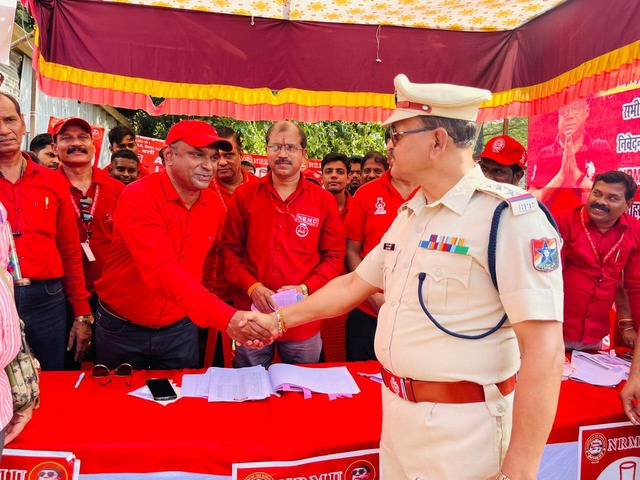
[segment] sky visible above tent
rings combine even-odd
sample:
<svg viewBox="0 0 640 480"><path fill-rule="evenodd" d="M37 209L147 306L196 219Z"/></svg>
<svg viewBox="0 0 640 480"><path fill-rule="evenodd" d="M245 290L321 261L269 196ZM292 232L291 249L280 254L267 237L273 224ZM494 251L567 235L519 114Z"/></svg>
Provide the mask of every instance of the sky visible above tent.
<svg viewBox="0 0 640 480"><path fill-rule="evenodd" d="M471 1L451 0L400 0L391 2L387 0L304 0L294 1L244 0L107 0L123 3L201 11L284 20L347 23L365 25L390 25L417 28L438 29L460 31L496 31L511 30L524 24L562 3L567 0L475 0Z"/></svg>

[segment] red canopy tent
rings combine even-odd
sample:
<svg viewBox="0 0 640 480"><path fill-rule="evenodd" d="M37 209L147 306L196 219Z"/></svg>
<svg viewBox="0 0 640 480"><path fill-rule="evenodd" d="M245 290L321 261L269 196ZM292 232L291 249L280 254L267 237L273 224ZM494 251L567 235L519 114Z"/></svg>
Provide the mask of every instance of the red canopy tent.
<svg viewBox="0 0 640 480"><path fill-rule="evenodd" d="M578 97L640 79L640 31L636 23L640 15L640 0L611 1L595 0L525 0L506 2L499 0L456 1L448 0L401 0L394 6L383 0L352 1L344 0L282 0L278 1L228 0L27 0L37 23L35 66L40 88L49 95L146 111L152 114L218 115L247 120L269 120L292 118L308 122L323 120L382 121L394 107L393 77L405 72L412 81L472 85L494 91L494 98L483 105L480 121L545 113ZM164 99L156 105L150 96Z"/></svg>

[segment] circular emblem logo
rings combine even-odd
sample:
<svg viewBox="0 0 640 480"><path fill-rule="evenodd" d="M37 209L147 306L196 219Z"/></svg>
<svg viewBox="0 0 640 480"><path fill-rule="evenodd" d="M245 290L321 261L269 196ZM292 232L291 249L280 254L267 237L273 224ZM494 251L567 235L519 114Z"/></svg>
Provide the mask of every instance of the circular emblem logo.
<svg viewBox="0 0 640 480"><path fill-rule="evenodd" d="M399 394L400 390L399 386L395 378L392 377L390 382L393 392L397 395Z"/></svg>
<svg viewBox="0 0 640 480"><path fill-rule="evenodd" d="M606 454L606 449L607 439L602 433L596 433L589 436L585 444L585 449L584 453L588 460L592 462L597 462Z"/></svg>
<svg viewBox="0 0 640 480"><path fill-rule="evenodd" d="M256 472L247 476L244 480L274 480L273 477L268 474L261 472Z"/></svg>
<svg viewBox="0 0 640 480"><path fill-rule="evenodd" d="M309 232L309 230L306 224L302 223L303 224L299 224L296 228L296 233L299 237L303 238L307 236Z"/></svg>
<svg viewBox="0 0 640 480"><path fill-rule="evenodd" d="M351 463L345 472L344 480L378 480L377 472L375 467L372 463L367 460L360 459Z"/></svg>
<svg viewBox="0 0 640 480"><path fill-rule="evenodd" d="M30 472L28 476L28 480L68 480L67 470L59 463L52 461L46 461L35 466Z"/></svg>
<svg viewBox="0 0 640 480"><path fill-rule="evenodd" d="M500 138L499 138L493 143L492 147L492 151L495 152L499 152L504 148L506 144L504 139Z"/></svg>

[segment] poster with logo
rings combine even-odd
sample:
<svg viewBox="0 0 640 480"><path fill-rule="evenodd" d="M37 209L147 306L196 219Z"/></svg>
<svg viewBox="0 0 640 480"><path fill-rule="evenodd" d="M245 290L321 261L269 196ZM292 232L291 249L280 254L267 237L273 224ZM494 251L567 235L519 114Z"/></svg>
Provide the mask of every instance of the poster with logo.
<svg viewBox="0 0 640 480"><path fill-rule="evenodd" d="M95 126L91 126L92 141L93 141L95 149L94 160L93 162L94 166L98 167L103 140L104 140L105 130L103 127ZM47 129L47 133L52 133L54 124L63 119L58 117L50 116Z"/></svg>
<svg viewBox="0 0 640 480"><path fill-rule="evenodd" d="M264 462L233 464L232 480L380 480L379 459L379 449L368 449L305 459L297 461L283 462Z"/></svg>
<svg viewBox="0 0 640 480"><path fill-rule="evenodd" d="M4 449L0 463L0 479L5 480L76 480L79 478L80 462L73 453L67 452L41 451L10 449Z"/></svg>
<svg viewBox="0 0 640 480"><path fill-rule="evenodd" d="M635 426L628 422L614 423L580 427L579 433L578 446L579 457L578 462L578 480L640 480L640 426Z"/></svg>
<svg viewBox="0 0 640 480"><path fill-rule="evenodd" d="M596 174L611 170L621 170L632 175L636 181L640 180L640 97L640 88L601 96L592 96L564 105L555 113L529 117L527 176L527 187L547 205L554 214L577 207L585 202ZM634 211L640 214L640 203L634 207Z"/></svg>
<svg viewBox="0 0 640 480"><path fill-rule="evenodd" d="M136 136L135 140L138 147L138 156L140 163L147 173L156 173L164 170L164 166L159 155L160 151L164 145L164 141L165 140L141 136Z"/></svg>

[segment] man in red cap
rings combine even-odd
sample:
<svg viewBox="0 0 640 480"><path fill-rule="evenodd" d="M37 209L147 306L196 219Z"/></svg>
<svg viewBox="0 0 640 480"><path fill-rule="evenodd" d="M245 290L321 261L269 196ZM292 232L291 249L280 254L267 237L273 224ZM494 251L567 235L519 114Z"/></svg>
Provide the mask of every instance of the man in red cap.
<svg viewBox="0 0 640 480"><path fill-rule="evenodd" d="M9 95L0 94L0 200L6 207L23 280L16 283L15 298L19 314L25 325L27 340L44 370L63 370L65 345L69 351L76 343L75 360L80 361L85 355L89 347L92 319L88 300L89 296L85 286L77 227L67 184L59 174L27 159L22 153L20 148L26 129L17 101ZM65 296L71 306L75 320L67 341Z"/></svg>
<svg viewBox="0 0 640 480"><path fill-rule="evenodd" d="M58 121L53 128L53 151L58 157L61 163L59 171L68 184L79 232L79 242L83 251L83 263L86 286L91 295L90 304L94 313L97 301L94 283L101 275L111 245L113 213L124 185L97 168L93 164L95 151L90 124L81 118L71 117ZM89 317L88 323L93 323L93 317Z"/></svg>
<svg viewBox="0 0 640 480"><path fill-rule="evenodd" d="M130 363L134 368L175 369L197 367L198 358L197 325L225 330L234 339L246 345L261 345L270 341L270 334L260 327L250 325L243 330L237 326L243 315L223 302L201 284L204 261L223 225L225 211L209 185L215 175L220 152L232 150L229 142L220 138L215 128L204 121L183 120L174 125L168 133L163 151L166 170L134 182L124 190L114 215L114 228L112 248L103 275L95 284L99 299L97 314L96 345L96 361L112 368L124 362Z"/></svg>
<svg viewBox="0 0 640 480"><path fill-rule="evenodd" d="M489 140L481 154L479 164L485 177L489 178L497 182L510 184L519 186L524 173L524 168L526 164L527 158L525 147L513 138L507 135L500 135Z"/></svg>

